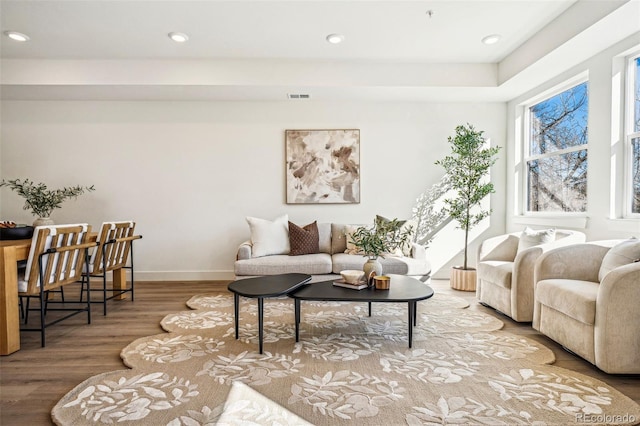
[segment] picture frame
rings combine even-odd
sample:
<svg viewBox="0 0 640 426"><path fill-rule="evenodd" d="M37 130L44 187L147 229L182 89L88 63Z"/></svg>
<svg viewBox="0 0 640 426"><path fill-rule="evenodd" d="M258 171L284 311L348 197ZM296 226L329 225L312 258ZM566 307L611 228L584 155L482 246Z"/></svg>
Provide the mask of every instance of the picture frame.
<svg viewBox="0 0 640 426"><path fill-rule="evenodd" d="M331 129L327 130L285 130L286 162L286 204L355 204L360 203L360 129Z"/></svg>

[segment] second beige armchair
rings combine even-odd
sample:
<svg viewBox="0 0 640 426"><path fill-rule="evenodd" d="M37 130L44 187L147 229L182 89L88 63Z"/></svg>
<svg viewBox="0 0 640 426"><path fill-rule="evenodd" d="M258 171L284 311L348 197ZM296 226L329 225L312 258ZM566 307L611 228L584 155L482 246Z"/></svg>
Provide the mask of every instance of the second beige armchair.
<svg viewBox="0 0 640 426"><path fill-rule="evenodd" d="M609 374L640 374L640 311L637 304L640 299L640 244L637 239L596 241L550 251L541 256L535 267L536 282L533 327Z"/></svg>
<svg viewBox="0 0 640 426"><path fill-rule="evenodd" d="M586 238L584 233L577 231L563 229L534 231L527 228L522 232L515 232L490 238L481 243L478 249L478 255L476 295L480 302L502 312L518 322L529 322L533 321L534 299L534 265L541 254L551 249L572 244L583 243ZM536 237L541 237L541 243L536 244Z"/></svg>

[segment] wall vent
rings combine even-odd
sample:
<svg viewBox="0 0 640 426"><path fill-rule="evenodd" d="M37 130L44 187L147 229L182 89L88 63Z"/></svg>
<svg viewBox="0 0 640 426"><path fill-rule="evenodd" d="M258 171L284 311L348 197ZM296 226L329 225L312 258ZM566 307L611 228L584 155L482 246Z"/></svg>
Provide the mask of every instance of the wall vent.
<svg viewBox="0 0 640 426"><path fill-rule="evenodd" d="M289 99L309 99L311 95L307 94L289 94L287 95Z"/></svg>

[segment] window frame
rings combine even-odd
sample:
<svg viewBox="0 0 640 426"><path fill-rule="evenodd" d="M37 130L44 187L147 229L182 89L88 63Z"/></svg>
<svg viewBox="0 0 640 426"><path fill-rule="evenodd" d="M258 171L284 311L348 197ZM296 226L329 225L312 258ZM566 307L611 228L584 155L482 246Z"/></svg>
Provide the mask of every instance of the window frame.
<svg viewBox="0 0 640 426"><path fill-rule="evenodd" d="M529 188L528 181L529 177L527 164L530 161L557 156L583 150L587 150L587 158L588 160L589 142L589 135L587 135L587 143L544 154L531 154L531 109L532 107L583 83L587 84L588 103L590 99L589 77L588 73L582 73L578 75L568 79L550 89L544 91L532 98L522 104L522 143L520 160L520 173L521 177L520 188L522 196L520 202L521 215L525 216L548 217L585 217L588 212L588 191L587 194L587 204L584 211L569 212L561 211L533 211L528 209L529 203ZM589 106L587 106L587 124L589 121ZM587 159L587 170L589 170L588 161Z"/></svg>
<svg viewBox="0 0 640 426"><path fill-rule="evenodd" d="M624 144L623 157L624 155L624 164L623 168L624 172L623 207L622 218L635 219L640 218L640 212L636 213L632 212L633 178L632 179L633 165L633 157L632 140L636 138L640 138L640 129L634 132L635 104L635 95L636 79L640 85L640 73L636 73L636 60L640 59L640 50L636 50L629 55L625 57L624 100L623 126L624 132L623 136Z"/></svg>

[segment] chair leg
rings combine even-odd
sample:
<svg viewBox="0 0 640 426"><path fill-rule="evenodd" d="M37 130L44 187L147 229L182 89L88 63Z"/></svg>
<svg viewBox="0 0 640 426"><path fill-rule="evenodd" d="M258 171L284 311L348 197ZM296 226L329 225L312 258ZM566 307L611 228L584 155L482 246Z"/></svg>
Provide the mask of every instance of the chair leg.
<svg viewBox="0 0 640 426"><path fill-rule="evenodd" d="M91 302L90 291L89 280L90 278L87 274L86 278L87 282L87 306L88 324L91 324ZM84 284L84 280L81 285L82 287Z"/></svg>
<svg viewBox="0 0 640 426"><path fill-rule="evenodd" d="M25 311L24 324L26 324L28 323L28 319L30 308L30 303L31 297L27 297L26 307Z"/></svg>
<svg viewBox="0 0 640 426"><path fill-rule="evenodd" d="M103 282L103 297L102 301L103 305L103 315L106 316L107 314L107 286L106 273L106 269L105 269L102 276Z"/></svg>
<svg viewBox="0 0 640 426"><path fill-rule="evenodd" d="M130 246L130 253L131 269L131 297L132 303L134 300L134 262L133 245L133 241Z"/></svg>
<svg viewBox="0 0 640 426"><path fill-rule="evenodd" d="M40 322L41 340L41 347L45 348L45 307L46 309L44 293L42 290L40 293L40 318L41 324Z"/></svg>
<svg viewBox="0 0 640 426"><path fill-rule="evenodd" d="M23 298L21 295L19 298L19 302L20 316L23 320L25 318L25 314L24 307Z"/></svg>

